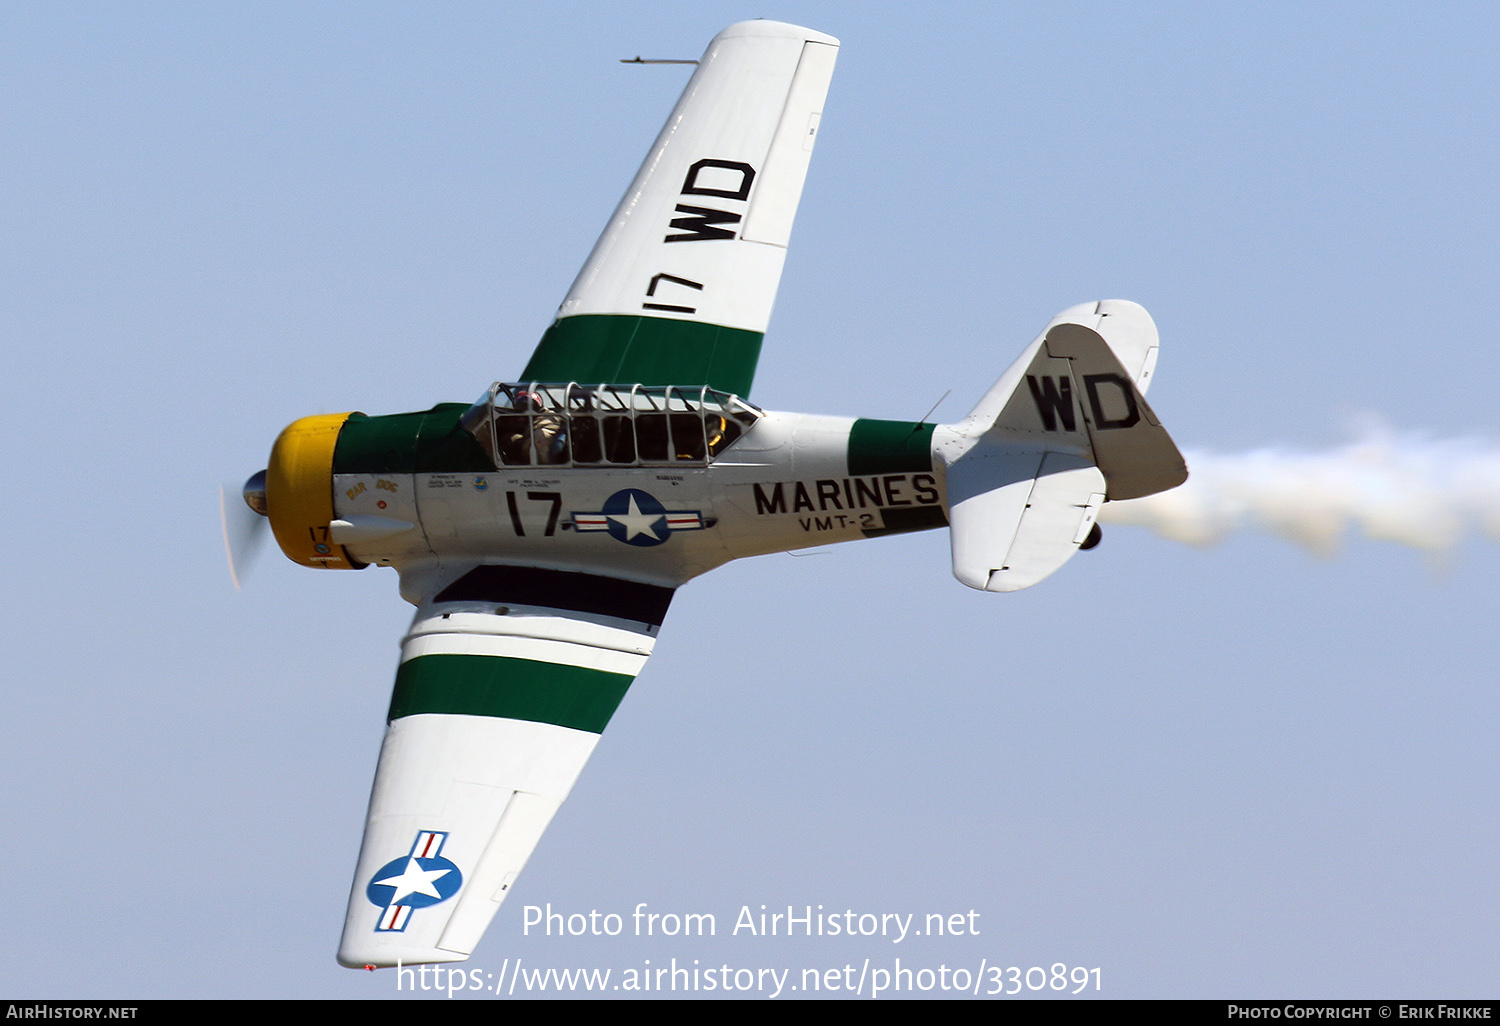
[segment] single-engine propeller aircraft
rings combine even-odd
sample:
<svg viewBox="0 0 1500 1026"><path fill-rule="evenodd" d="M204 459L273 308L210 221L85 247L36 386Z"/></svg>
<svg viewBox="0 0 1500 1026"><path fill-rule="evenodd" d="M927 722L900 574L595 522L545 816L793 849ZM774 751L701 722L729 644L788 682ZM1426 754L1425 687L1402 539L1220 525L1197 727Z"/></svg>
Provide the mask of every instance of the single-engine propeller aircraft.
<svg viewBox="0 0 1500 1026"><path fill-rule="evenodd" d="M245 497L292 561L323 569L393 566L416 616L404 640L338 959L351 968L463 960L469 957L649 655L676 587L732 559L947 525L955 577L972 588L1003 593L1034 585L1097 539L1100 504L1172 488L1187 478L1183 459L1145 400L1158 352L1156 327L1141 306L1121 301L1087 302L1055 317L965 418L950 425L795 414L761 410L748 397L839 46L829 35L768 20L735 24L716 37L517 382L493 384L478 400L396 415L332 414L296 420L275 441L267 468L245 484Z"/></svg>

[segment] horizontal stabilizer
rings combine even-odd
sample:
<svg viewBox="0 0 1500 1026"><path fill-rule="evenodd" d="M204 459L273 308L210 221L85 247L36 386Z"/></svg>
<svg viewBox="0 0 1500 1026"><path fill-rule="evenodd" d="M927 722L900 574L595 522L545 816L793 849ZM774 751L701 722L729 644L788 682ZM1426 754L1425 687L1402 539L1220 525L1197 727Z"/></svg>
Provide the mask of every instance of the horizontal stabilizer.
<svg viewBox="0 0 1500 1026"><path fill-rule="evenodd" d="M1060 567L1088 536L1104 498L1104 480L1099 470L1078 455L1022 449L970 455L948 469L950 533L954 574L962 583L980 590L1005 592L1019 590L1039 582ZM954 497L968 493L969 497L956 501Z"/></svg>

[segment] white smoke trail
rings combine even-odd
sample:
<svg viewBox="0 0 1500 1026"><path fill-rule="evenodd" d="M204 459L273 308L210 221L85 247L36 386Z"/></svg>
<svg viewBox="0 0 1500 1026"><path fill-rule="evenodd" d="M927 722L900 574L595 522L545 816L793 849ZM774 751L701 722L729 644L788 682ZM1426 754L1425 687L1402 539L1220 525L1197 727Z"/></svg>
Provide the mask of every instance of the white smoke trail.
<svg viewBox="0 0 1500 1026"><path fill-rule="evenodd" d="M1351 527L1359 527L1367 537L1412 546L1437 559L1451 550L1469 530L1477 529L1500 542L1500 446L1472 439L1435 440L1369 427L1361 439L1322 453L1269 448L1233 456L1190 450L1185 455L1191 476L1185 485L1147 498L1105 504L1101 521L1145 526L1170 539L1199 546L1212 545L1237 530L1258 529L1286 537L1320 556L1333 556Z"/></svg>

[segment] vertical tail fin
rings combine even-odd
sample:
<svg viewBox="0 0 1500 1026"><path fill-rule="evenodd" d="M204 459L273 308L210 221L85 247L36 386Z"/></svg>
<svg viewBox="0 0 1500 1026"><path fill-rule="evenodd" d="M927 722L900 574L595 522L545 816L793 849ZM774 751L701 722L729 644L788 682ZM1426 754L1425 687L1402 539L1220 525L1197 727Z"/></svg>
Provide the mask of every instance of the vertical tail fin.
<svg viewBox="0 0 1500 1026"><path fill-rule="evenodd" d="M961 582L984 591L1014 591L1038 582L1059 568L1089 536L1103 500L1139 497L1175 487L1188 477L1183 458L1144 398L1158 351L1156 329L1145 310L1132 302L1108 301L1071 308L1054 319L964 420L950 428L938 449L947 465L947 487L954 573Z"/></svg>

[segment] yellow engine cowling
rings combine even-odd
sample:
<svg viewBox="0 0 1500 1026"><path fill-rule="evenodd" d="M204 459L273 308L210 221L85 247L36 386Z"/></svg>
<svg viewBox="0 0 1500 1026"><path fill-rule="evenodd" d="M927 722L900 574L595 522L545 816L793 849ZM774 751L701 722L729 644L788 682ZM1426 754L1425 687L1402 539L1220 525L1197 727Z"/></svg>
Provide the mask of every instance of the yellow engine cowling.
<svg viewBox="0 0 1500 1026"><path fill-rule="evenodd" d="M270 523L279 547L292 560L307 567L361 569L367 564L352 560L344 548L330 540L330 525L334 518L332 470L335 446L341 429L351 413L309 416L293 422L279 436L272 449L266 475L266 500Z"/></svg>

